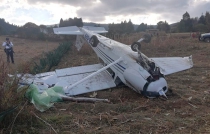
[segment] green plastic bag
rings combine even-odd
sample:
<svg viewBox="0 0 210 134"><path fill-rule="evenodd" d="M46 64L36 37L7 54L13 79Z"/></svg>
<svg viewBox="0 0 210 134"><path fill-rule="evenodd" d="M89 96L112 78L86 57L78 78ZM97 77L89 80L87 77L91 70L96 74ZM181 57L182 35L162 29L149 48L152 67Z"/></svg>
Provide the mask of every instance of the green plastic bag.
<svg viewBox="0 0 210 134"><path fill-rule="evenodd" d="M39 93L38 88L36 85L32 84L31 84L26 92L25 96L29 99L31 103L33 103L36 108L37 109L42 112L47 110L48 109L53 106L54 102L58 102L62 101L62 100L61 96L65 94L64 93L63 88L59 86L55 86L51 88L46 89L43 93Z"/></svg>

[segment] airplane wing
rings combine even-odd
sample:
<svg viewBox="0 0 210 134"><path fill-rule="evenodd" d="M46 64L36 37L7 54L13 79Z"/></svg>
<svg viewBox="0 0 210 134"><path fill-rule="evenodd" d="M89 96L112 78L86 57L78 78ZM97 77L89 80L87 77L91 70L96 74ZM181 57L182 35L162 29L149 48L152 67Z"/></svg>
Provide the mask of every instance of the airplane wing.
<svg viewBox="0 0 210 134"><path fill-rule="evenodd" d="M173 57L157 58L148 58L153 61L154 61L157 66L160 67L161 72L165 75L167 75L181 71L186 70L192 67L193 67L192 56L188 56L190 57Z"/></svg>
<svg viewBox="0 0 210 134"><path fill-rule="evenodd" d="M101 90L116 87L116 85L111 75L105 70L91 77L77 85L72 88L70 89L72 90L66 89L70 84L70 86L82 79L104 67L100 64L93 64L95 65L90 65L74 67L62 69L56 69L55 71L38 74L32 77L25 79L22 80L21 83L32 83L39 87L39 91L40 93L50 86L62 86L66 94L71 96Z"/></svg>

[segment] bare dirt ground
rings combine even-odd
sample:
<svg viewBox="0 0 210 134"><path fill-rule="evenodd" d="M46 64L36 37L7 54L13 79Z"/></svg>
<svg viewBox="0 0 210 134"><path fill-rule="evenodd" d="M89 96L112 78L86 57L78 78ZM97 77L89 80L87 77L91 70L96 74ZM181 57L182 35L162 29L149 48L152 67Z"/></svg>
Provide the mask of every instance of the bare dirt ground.
<svg viewBox="0 0 210 134"><path fill-rule="evenodd" d="M91 134L95 133L106 134L114 134L118 133L123 134L127 133L134 134L160 134L167 133L176 134L180 133L205 134L210 133L210 62L210 44L208 43L198 42L197 39L192 39L189 37L175 36L171 35L166 37L153 37L152 42L151 43L142 45L142 52L149 57L185 56L193 55L194 68L174 74L166 76L170 93L167 100L162 98L150 99L146 98L130 89L126 87L119 87L97 92L97 98L106 98L110 100L110 103L88 103L64 102L56 103L54 107L42 113L38 111L31 105L26 107L32 111L41 118L50 124L51 126L46 124L32 115L30 119L25 119L20 123L15 123L14 133L54 133L52 126L57 133L73 134L79 133L83 134L84 133ZM57 68L61 68L98 63L98 59L92 50L87 46L83 46L82 50L78 53L74 47L67 55L66 54ZM88 96L91 94L87 94L83 96Z"/></svg>

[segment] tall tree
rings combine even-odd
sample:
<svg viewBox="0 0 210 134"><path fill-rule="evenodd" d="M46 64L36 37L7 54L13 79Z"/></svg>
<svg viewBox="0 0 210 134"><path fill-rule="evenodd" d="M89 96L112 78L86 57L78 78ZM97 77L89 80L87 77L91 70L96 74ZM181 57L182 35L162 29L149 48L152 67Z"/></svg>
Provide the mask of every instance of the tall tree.
<svg viewBox="0 0 210 134"><path fill-rule="evenodd" d="M33 39L37 38L40 33L41 33L40 28L39 26L38 26L34 23L29 22L27 23L23 26L17 29L16 33L22 37L27 38L35 38Z"/></svg>
<svg viewBox="0 0 210 134"><path fill-rule="evenodd" d="M136 30L136 32L139 32L146 31L147 27L147 24L141 23Z"/></svg>
<svg viewBox="0 0 210 134"><path fill-rule="evenodd" d="M169 24L165 21L166 22L161 21L157 23L157 28L161 31L169 32L170 31L170 27Z"/></svg>
<svg viewBox="0 0 210 134"><path fill-rule="evenodd" d="M63 19L61 18L60 20L59 27L63 27L64 26L63 23Z"/></svg>
<svg viewBox="0 0 210 134"><path fill-rule="evenodd" d="M124 21L124 22L119 23L121 24L113 24L115 23L109 24L109 34L114 34L118 33L119 34L130 33L134 31L134 27L132 22L131 21L130 19L129 22Z"/></svg>
<svg viewBox="0 0 210 134"><path fill-rule="evenodd" d="M0 26L2 30L0 31L2 31L1 34L12 34L16 31L18 27L15 25L9 23L4 20L5 19L0 18Z"/></svg>
<svg viewBox="0 0 210 134"><path fill-rule="evenodd" d="M82 27L83 25L83 23L82 18L79 18L75 17L74 19L70 18L66 20L64 20L61 18L60 20L59 27L73 26L75 26Z"/></svg>
<svg viewBox="0 0 210 134"><path fill-rule="evenodd" d="M5 33L1 26L0 27L0 35L3 35Z"/></svg>
<svg viewBox="0 0 210 134"><path fill-rule="evenodd" d="M188 12L186 11L187 12L183 14L183 20L186 20L190 19L190 16Z"/></svg>
<svg viewBox="0 0 210 134"><path fill-rule="evenodd" d="M179 32L189 32L193 31L193 22L191 18L190 20L190 16L188 12L187 12L183 14L183 17L178 26Z"/></svg>
<svg viewBox="0 0 210 134"><path fill-rule="evenodd" d="M132 33L134 31L134 27L132 22L131 21L130 19L128 23L127 22L126 33Z"/></svg>
<svg viewBox="0 0 210 134"><path fill-rule="evenodd" d="M206 12L205 17L205 21L207 25L210 25L210 13L208 12Z"/></svg>
<svg viewBox="0 0 210 134"><path fill-rule="evenodd" d="M206 23L205 16L202 14L199 19L198 22L198 23L203 24L205 25Z"/></svg>

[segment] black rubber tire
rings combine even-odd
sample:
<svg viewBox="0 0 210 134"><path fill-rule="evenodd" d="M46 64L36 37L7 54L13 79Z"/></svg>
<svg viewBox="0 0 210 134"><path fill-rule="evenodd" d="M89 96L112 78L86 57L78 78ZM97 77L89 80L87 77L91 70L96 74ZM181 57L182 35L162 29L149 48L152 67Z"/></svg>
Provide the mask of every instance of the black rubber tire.
<svg viewBox="0 0 210 134"><path fill-rule="evenodd" d="M96 47L97 46L99 42L98 38L94 35L90 38L89 43L90 43L92 47Z"/></svg>
<svg viewBox="0 0 210 134"><path fill-rule="evenodd" d="M137 46L138 46L138 50L142 49L141 48L141 44L139 42L135 42L131 45L131 49L135 52L137 52L136 47Z"/></svg>
<svg viewBox="0 0 210 134"><path fill-rule="evenodd" d="M210 38L205 38L204 41L208 43L210 42Z"/></svg>
<svg viewBox="0 0 210 134"><path fill-rule="evenodd" d="M147 34L146 34L143 36L144 40L142 40L146 43L149 43L151 40L151 35Z"/></svg>

